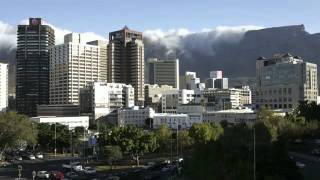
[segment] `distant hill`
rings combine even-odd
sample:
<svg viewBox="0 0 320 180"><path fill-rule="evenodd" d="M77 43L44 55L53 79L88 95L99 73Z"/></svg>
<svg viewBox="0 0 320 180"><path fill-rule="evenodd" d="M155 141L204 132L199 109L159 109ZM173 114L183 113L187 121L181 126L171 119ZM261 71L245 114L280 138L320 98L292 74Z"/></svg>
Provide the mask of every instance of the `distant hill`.
<svg viewBox="0 0 320 180"><path fill-rule="evenodd" d="M219 69L223 70L225 75L232 77L240 76L241 77L255 76L255 59L260 56L271 57L274 53L290 52L291 54L300 56L306 60L311 62L320 63L320 33L314 34L310 34L305 31L304 25L295 25L291 26L276 27L257 30L247 31L239 42L233 43L226 43L212 44L212 48L215 53L204 53L195 48L189 48L187 54L178 52L177 56L180 60L180 74L187 70L196 71L199 75L199 77L204 78L208 77L208 72L212 70ZM146 49L146 57L159 56L163 56L164 50L156 46L159 51L153 48L154 45L147 42L145 47L151 49Z"/></svg>
<svg viewBox="0 0 320 180"><path fill-rule="evenodd" d="M294 55L297 55L308 61L320 64L320 33L311 34L306 31L304 25L291 25L293 26L288 26L268 28L257 30L247 31L239 41L233 43L222 41L218 43L216 42L212 42L205 46L209 50L201 51L193 44L194 38L198 38L194 35L188 35L182 38L184 49L177 48L171 55L180 59L180 74L182 74L186 71L196 71L202 79L208 77L209 71L220 69L224 71L225 76L234 77L251 77L255 76L255 59L260 56L269 57L276 53L288 52ZM168 56L166 47L145 38L145 57L146 61L150 57L167 58ZM15 50L2 50L0 53L0 59L6 59L9 63L13 65L10 72L10 86L12 90L14 88L14 81Z"/></svg>

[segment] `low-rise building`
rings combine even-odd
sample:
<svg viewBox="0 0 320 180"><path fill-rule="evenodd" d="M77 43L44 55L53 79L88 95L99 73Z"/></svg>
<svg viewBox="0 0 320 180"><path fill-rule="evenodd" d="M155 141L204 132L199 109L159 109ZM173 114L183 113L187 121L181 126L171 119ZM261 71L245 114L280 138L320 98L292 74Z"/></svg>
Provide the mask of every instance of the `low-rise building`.
<svg viewBox="0 0 320 180"><path fill-rule="evenodd" d="M238 89L233 88L231 89L206 89L203 93L204 98L206 99L206 103L207 111L215 111L231 109L235 109L239 107L240 105L240 90Z"/></svg>
<svg viewBox="0 0 320 180"><path fill-rule="evenodd" d="M215 123L219 123L223 121L225 121L232 124L246 123L250 124L256 121L256 113L251 109L231 109L227 110L215 111L209 112L205 112L203 115L203 122Z"/></svg>
<svg viewBox="0 0 320 180"><path fill-rule="evenodd" d="M137 106L135 106L131 108L127 108L119 109L118 112L118 126L122 127L130 125L138 127L143 127L146 125L146 121L148 118L152 118L155 113L153 109L149 107L144 108L140 108Z"/></svg>
<svg viewBox="0 0 320 180"><path fill-rule="evenodd" d="M30 120L36 123L44 123L53 124L57 123L62 124L68 126L69 130L71 130L75 128L76 127L83 127L86 129L88 129L89 125L89 117L87 116L65 117L47 116L41 116L37 117L31 117Z"/></svg>
<svg viewBox="0 0 320 180"><path fill-rule="evenodd" d="M194 104L190 103L192 104L183 104L178 106L177 109L177 114L187 114L189 116L191 123L202 123L203 121L203 113L205 112L205 108L202 105L198 104Z"/></svg>
<svg viewBox="0 0 320 180"><path fill-rule="evenodd" d="M186 114L176 114L160 113L156 113L153 117L153 127L154 129L158 129L160 126L164 124L168 126L169 128L174 129L188 129L192 126L193 122L191 120L190 122L190 117Z"/></svg>
<svg viewBox="0 0 320 180"><path fill-rule="evenodd" d="M177 110L178 105L182 104L186 104L190 103L194 101L194 94L195 94L194 90L191 90L184 89L180 90L170 90L163 93L161 98L162 106L162 113L171 113L175 114Z"/></svg>
<svg viewBox="0 0 320 180"><path fill-rule="evenodd" d="M62 104L58 105L55 104L51 105L37 105L37 116L48 116L65 117L75 117L80 115L80 110L78 105L68 104Z"/></svg>

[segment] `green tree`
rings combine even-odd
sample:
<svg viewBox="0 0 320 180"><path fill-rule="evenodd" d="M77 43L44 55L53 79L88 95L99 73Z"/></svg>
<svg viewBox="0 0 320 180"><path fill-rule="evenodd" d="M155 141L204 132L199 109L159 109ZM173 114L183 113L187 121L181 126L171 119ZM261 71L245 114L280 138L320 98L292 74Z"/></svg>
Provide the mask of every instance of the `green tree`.
<svg viewBox="0 0 320 180"><path fill-rule="evenodd" d="M108 131L104 131L104 132L101 136L100 135L98 140L99 144L104 145L116 145L120 147L122 151L123 152L128 154L132 156L132 157L136 162L138 167L139 165L139 161L141 156L142 156L146 153L150 153L155 151L158 147L158 145L156 137L153 133L144 132L143 129L132 126L127 126L129 127L120 127L112 128L112 129Z"/></svg>
<svg viewBox="0 0 320 180"><path fill-rule="evenodd" d="M37 135L38 143L41 149L45 149L46 150L54 148L54 130L52 133L51 126L52 125L45 123L39 123L38 125L37 123L38 137Z"/></svg>
<svg viewBox="0 0 320 180"><path fill-rule="evenodd" d="M111 169L113 169L113 166L116 162L117 161L121 159L122 159L122 152L120 147L119 146L115 146L107 145L109 146L105 146L103 150L103 154L106 159L107 159L111 166Z"/></svg>
<svg viewBox="0 0 320 180"><path fill-rule="evenodd" d="M32 127L34 127L32 123L27 116L16 114L18 113L12 112L8 112L6 113L0 114L0 160L2 156L2 155L5 150L10 149L18 148L20 143L22 142L26 142L26 143L31 145L35 145L37 141L36 136L37 138L37 129Z"/></svg>
<svg viewBox="0 0 320 180"><path fill-rule="evenodd" d="M186 130L180 130L178 133L178 140L180 147L180 152L183 153L182 150L187 149L188 149L188 148L191 144L192 140L191 142L191 139L189 135L189 132Z"/></svg>
<svg viewBox="0 0 320 180"><path fill-rule="evenodd" d="M82 126L77 126L79 127L75 127L74 130L74 134L76 138L78 138L82 137L83 139L83 137L86 132L85 128Z"/></svg>
<svg viewBox="0 0 320 180"><path fill-rule="evenodd" d="M169 129L167 125L163 124L155 131L155 135L157 139L159 146L160 153L161 152L167 152L169 149L170 145L171 144L167 142L170 142L171 137L172 133L171 129Z"/></svg>
<svg viewBox="0 0 320 180"><path fill-rule="evenodd" d="M189 131L189 136L192 138L194 143L199 144L205 144L211 141L213 141L217 140L220 135L223 134L223 129L221 125L216 123L211 123L213 124L207 123L196 123L198 124L193 124Z"/></svg>
<svg viewBox="0 0 320 180"><path fill-rule="evenodd" d="M298 107L297 108L295 112L297 116L299 116L306 117L304 118L308 121L315 120L320 121L320 107L316 102L312 102L304 101L302 102L300 102Z"/></svg>

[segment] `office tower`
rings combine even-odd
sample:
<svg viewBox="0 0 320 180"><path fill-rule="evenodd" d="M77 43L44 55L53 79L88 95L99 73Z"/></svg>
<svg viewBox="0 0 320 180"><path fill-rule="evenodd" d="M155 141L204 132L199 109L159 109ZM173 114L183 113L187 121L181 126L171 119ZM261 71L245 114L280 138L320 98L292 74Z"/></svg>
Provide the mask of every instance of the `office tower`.
<svg viewBox="0 0 320 180"><path fill-rule="evenodd" d="M306 62L300 57L296 56L293 57L291 54L287 53L288 54L276 54L271 58L267 59L263 57L258 58L256 61L256 76L257 80L256 93L256 104L257 108L266 107L273 109L282 109L286 110L291 109L298 106L299 101L303 101L316 102L318 94L317 73L317 65L312 63Z"/></svg>
<svg viewBox="0 0 320 180"><path fill-rule="evenodd" d="M0 63L0 112L7 110L8 106L8 64L2 63Z"/></svg>
<svg viewBox="0 0 320 180"><path fill-rule="evenodd" d="M17 61L16 70L16 104L17 112L31 116L36 116L36 109L37 105L45 104L49 104L49 47L55 45L55 38L54 31L51 27L47 25L43 25L41 18L29 18L29 25L18 25L17 35L17 46L16 57Z"/></svg>
<svg viewBox="0 0 320 180"><path fill-rule="evenodd" d="M206 79L205 84L206 84L206 88L224 89L228 89L228 78L224 78L223 76L223 72L220 70L216 71L211 71L210 74L210 78Z"/></svg>
<svg viewBox="0 0 320 180"><path fill-rule="evenodd" d="M84 87L89 83L99 80L107 80L107 42L95 41L89 43L83 42L81 35L77 33L66 34L64 40L64 44L54 46L50 48L51 52L50 61L50 104L79 104L79 90Z"/></svg>
<svg viewBox="0 0 320 180"><path fill-rule="evenodd" d="M108 82L117 83L121 83L130 84L134 87L135 93L135 105L143 105L144 97L144 45L142 39L142 34L143 33L131 30L127 27L125 27L118 31L113 32L109 33L108 56Z"/></svg>
<svg viewBox="0 0 320 180"><path fill-rule="evenodd" d="M167 85L171 86L175 88L179 89L179 61L178 59L172 60L159 60L155 58L152 58L148 60L149 66L149 82L150 84Z"/></svg>

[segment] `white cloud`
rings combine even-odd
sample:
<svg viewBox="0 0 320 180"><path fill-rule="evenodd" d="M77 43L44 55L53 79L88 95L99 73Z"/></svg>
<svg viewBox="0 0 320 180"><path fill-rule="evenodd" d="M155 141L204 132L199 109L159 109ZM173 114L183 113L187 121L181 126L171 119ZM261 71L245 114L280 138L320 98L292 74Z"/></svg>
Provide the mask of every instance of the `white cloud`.
<svg viewBox="0 0 320 180"><path fill-rule="evenodd" d="M11 25L7 23L0 21L0 49L6 49L11 50L15 48L16 47L17 35L16 36L17 30L17 25ZM56 44L62 44L64 40L64 35L72 32L71 30L63 29L51 24L44 21L44 24L50 25L55 31L55 34ZM85 42L96 40L105 40L107 39L100 35L93 32L83 32L82 34L82 38L83 38ZM28 19L24 19L18 23L23 25L28 24Z"/></svg>
<svg viewBox="0 0 320 180"><path fill-rule="evenodd" d="M6 48L5 49L11 50L16 47L16 36L17 38L16 32L17 34L16 29L15 27L4 22L0 21L0 49Z"/></svg>

